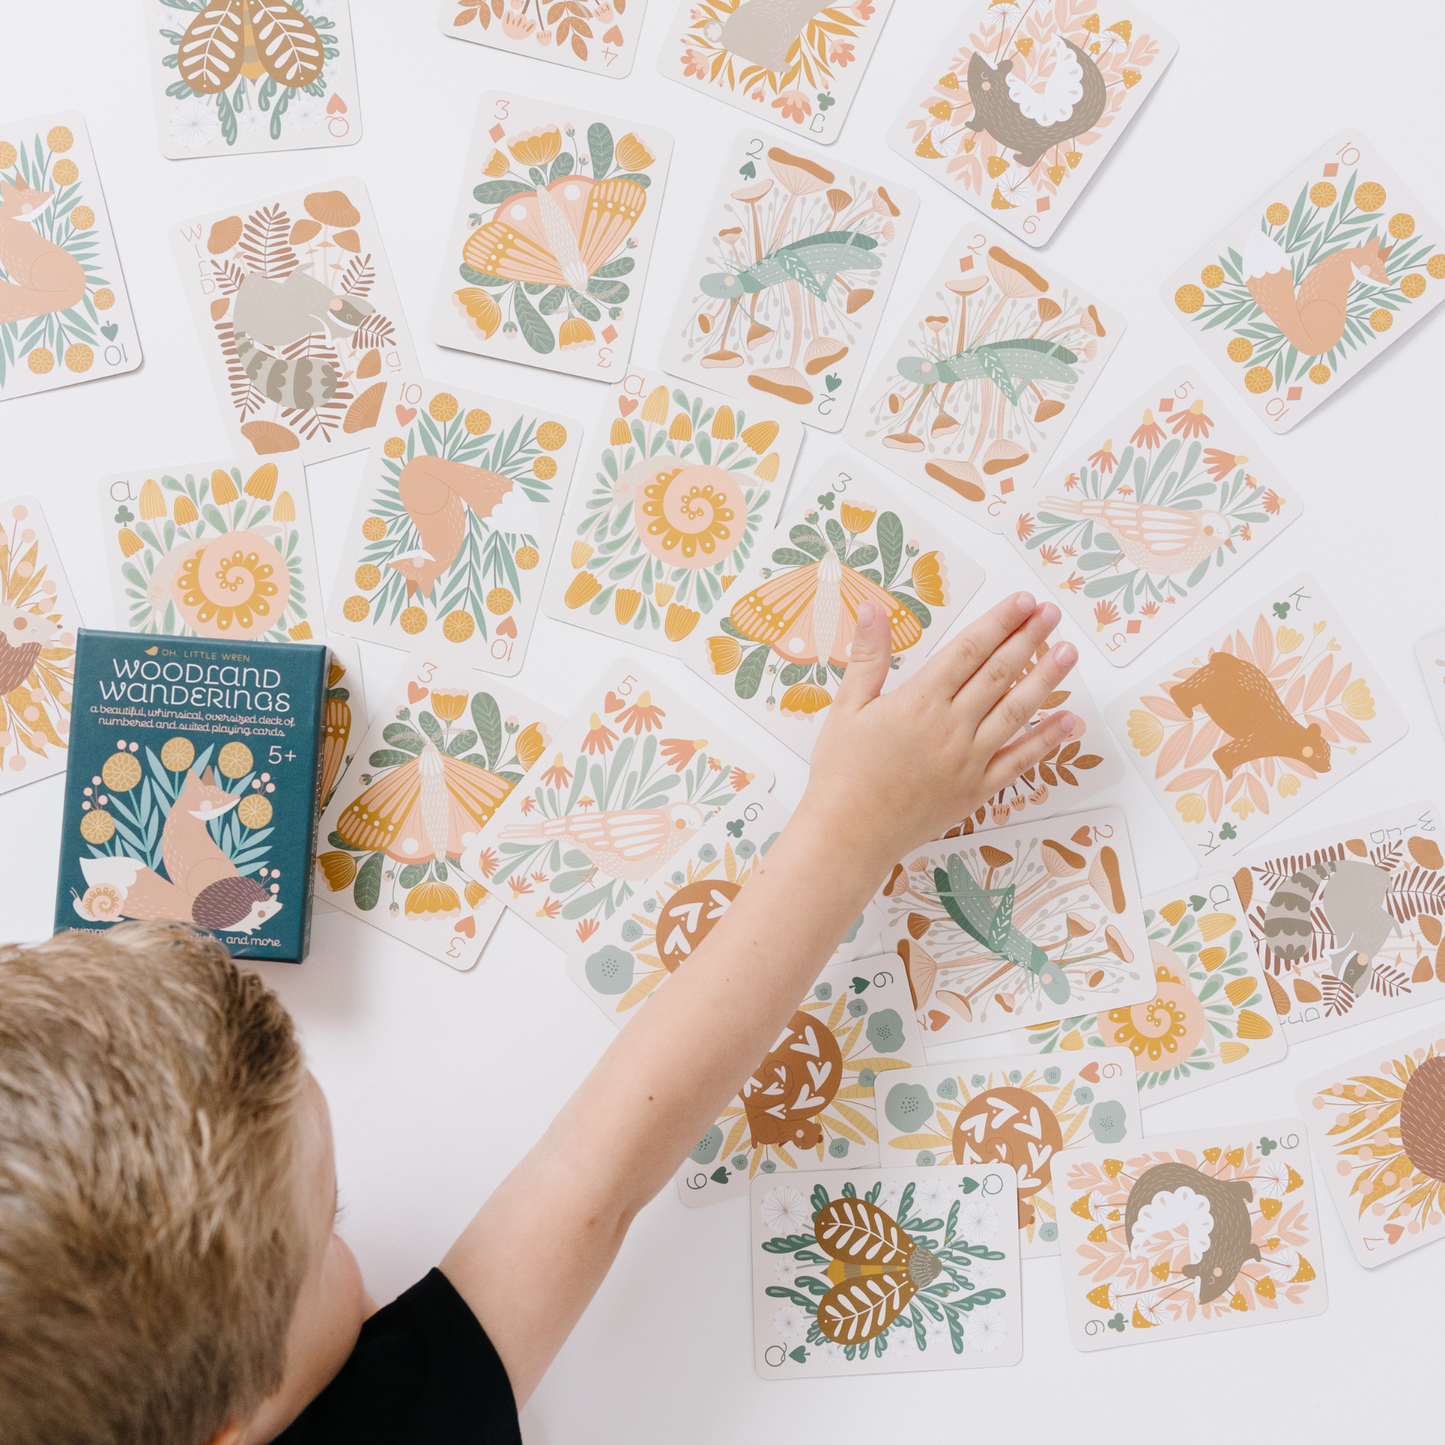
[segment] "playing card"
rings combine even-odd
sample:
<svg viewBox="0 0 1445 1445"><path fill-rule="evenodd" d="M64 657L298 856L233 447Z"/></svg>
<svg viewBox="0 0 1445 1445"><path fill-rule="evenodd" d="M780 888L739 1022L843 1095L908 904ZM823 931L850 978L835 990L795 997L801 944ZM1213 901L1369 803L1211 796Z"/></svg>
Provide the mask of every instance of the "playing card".
<svg viewBox="0 0 1445 1445"><path fill-rule="evenodd" d="M478 842L481 828L550 744L563 720L502 684L419 654L382 705L356 751L360 755L335 785L320 822L315 895L456 969L471 969L503 913ZM328 691L325 769L336 754L331 727L337 693Z"/></svg>
<svg viewBox="0 0 1445 1445"><path fill-rule="evenodd" d="M1017 1212L1015 1172L1007 1163L916 1171L884 1169L798 1176L782 1183L760 1176L751 1190L755 1367L764 1379L877 1374L1008 1366L1022 1358L1018 1233L1010 1225Z"/></svg>
<svg viewBox="0 0 1445 1445"><path fill-rule="evenodd" d="M0 123L0 400L135 370L141 363L142 353L84 120L78 112L64 111Z"/></svg>
<svg viewBox="0 0 1445 1445"><path fill-rule="evenodd" d="M861 0L829 6L808 0L682 0L670 37L658 57L660 73L757 117L765 118L783 129L825 144L837 139L894 0Z"/></svg>
<svg viewBox="0 0 1445 1445"><path fill-rule="evenodd" d="M1445 866L1442 862L1440 819L1432 803L1422 802L1297 839L1267 854L1241 860L1233 880L1246 910L1245 920L1286 1038L1294 1043L1445 997Z"/></svg>
<svg viewBox="0 0 1445 1445"><path fill-rule="evenodd" d="M927 1030L930 1045L983 1036L1093 1008L1124 1006L1149 999L1154 987L1146 929L1123 812L1112 807L1057 818L1041 833L1018 825L925 844L896 865L876 900L884 915L883 944L899 953L909 974L919 1023Z"/></svg>
<svg viewBox="0 0 1445 1445"><path fill-rule="evenodd" d="M1179 831L1203 863L1238 852L1405 735L1408 723L1315 579L1302 573L1275 589L1260 602L1106 708L1107 721Z"/></svg>
<svg viewBox="0 0 1445 1445"><path fill-rule="evenodd" d="M296 191L176 224L170 233L183 283L235 455L247 459L297 452L296 460L310 464L366 448L373 440L388 381L417 369L417 361L364 183L353 177L333 182L331 188Z"/></svg>
<svg viewBox="0 0 1445 1445"><path fill-rule="evenodd" d="M627 371L642 291L650 262L673 138L661 129L494 90L482 97L442 271L443 281L433 316L432 339L443 346L606 382L616 381Z"/></svg>
<svg viewBox="0 0 1445 1445"><path fill-rule="evenodd" d="M766 405L734 407L713 391L675 385L657 373L633 370L609 393L562 528L571 552L553 568L546 587L548 615L610 637L674 654L690 631L715 621L724 595L776 521L803 436L803 425Z"/></svg>
<svg viewBox="0 0 1445 1445"><path fill-rule="evenodd" d="M1014 256L997 233L974 221L950 244L914 309L870 377L847 429L848 442L991 531L1002 531L1041 472L1123 334L1125 317L1050 269Z"/></svg>
<svg viewBox="0 0 1445 1445"><path fill-rule="evenodd" d="M1440 1239L1445 1232L1445 1059L1445 1026L1437 1026L1333 1068L1299 1086L1297 1096L1310 1138L1359 1262L1368 1269Z"/></svg>
<svg viewBox="0 0 1445 1445"><path fill-rule="evenodd" d="M1432 704L1443 731L1445 731L1445 631L1423 639L1417 649L1417 654L1426 682Z"/></svg>
<svg viewBox="0 0 1445 1445"><path fill-rule="evenodd" d="M144 9L151 61L151 80L161 152L171 159L352 145L362 136L348 0L149 0Z"/></svg>
<svg viewBox="0 0 1445 1445"><path fill-rule="evenodd" d="M1033 1055L1050 1055L1059 1063L1114 1046L1127 1050L1133 1059L1141 1105L1158 1103L1283 1059L1287 1048L1244 917L1245 911L1228 876L1219 873L1144 900L1143 907L1154 974L1154 995L1148 1001L1055 1022L1034 1024L1013 1033L1014 1046Z"/></svg>
<svg viewBox="0 0 1445 1445"><path fill-rule="evenodd" d="M982 567L898 500L895 493L837 456L787 511L775 532L764 538L751 565L727 591L732 610L691 633L681 651L686 664L804 758L808 758L849 660L858 609L866 602L883 609L891 624L894 662L887 687L894 688L914 672L983 580Z"/></svg>
<svg viewBox="0 0 1445 1445"><path fill-rule="evenodd" d="M1106 18L1121 17L1102 29L1100 13L1084 3L1020 4L980 0L946 46L932 53L917 88L887 135L890 146L1011 233L1033 246L1045 245L1107 157L1178 50L1177 39L1132 4L1115 4Z"/></svg>
<svg viewBox="0 0 1445 1445"><path fill-rule="evenodd" d="M1303 1126L1295 1118L1245 1126L1150 1138L1146 1148L1091 1148L1065 1163L1059 1197L1065 1291L1075 1345L1087 1351L1322 1314L1327 1305L1316 1204Z"/></svg>
<svg viewBox="0 0 1445 1445"><path fill-rule="evenodd" d="M506 0L460 0L442 0L439 21L442 33L517 55L524 55L617 78L630 74L647 0Z"/></svg>
<svg viewBox="0 0 1445 1445"><path fill-rule="evenodd" d="M1445 254L1439 250L1440 227L1361 133L1344 129L1164 283L1161 294L1166 304L1267 425L1286 432L1445 299Z"/></svg>
<svg viewBox="0 0 1445 1445"><path fill-rule="evenodd" d="M747 131L737 137L724 162L719 192L705 216L700 240L663 346L662 365L671 374L714 387L745 404L761 402L787 411L824 431L839 431L851 407L917 212L918 196L896 183L797 147L786 151L761 132Z"/></svg>
<svg viewBox="0 0 1445 1445"><path fill-rule="evenodd" d="M318 823L352 761L369 724L364 692L358 644L353 639L330 636L324 639L330 654L324 710L324 740L322 758L322 775L318 792ZM329 890L321 888L313 891L312 906L323 911L334 911L334 906L324 896Z"/></svg>
<svg viewBox="0 0 1445 1445"><path fill-rule="evenodd" d="M1180 367L1154 385L1085 444L1065 455L1020 502L1009 537L1060 603L1115 666L1125 666L1301 515L1303 503L1191 367Z"/></svg>
<svg viewBox="0 0 1445 1445"><path fill-rule="evenodd" d="M449 669L460 666L511 676L521 670L581 440L579 423L533 407L409 377L390 384L346 536L326 615L331 629L368 641L422 651Z"/></svg>

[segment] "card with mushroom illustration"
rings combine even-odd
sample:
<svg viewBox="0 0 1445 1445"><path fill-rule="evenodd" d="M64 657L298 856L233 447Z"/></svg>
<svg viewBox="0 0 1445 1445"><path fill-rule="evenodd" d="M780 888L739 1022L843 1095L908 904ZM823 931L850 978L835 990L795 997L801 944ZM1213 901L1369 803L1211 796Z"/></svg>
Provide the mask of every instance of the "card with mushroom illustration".
<svg viewBox="0 0 1445 1445"><path fill-rule="evenodd" d="M1247 211L1164 284L1163 301L1265 423L1278 432L1286 432L1445 299L1445 252L1440 251L1441 228L1369 142L1358 131L1344 130Z"/></svg>
<svg viewBox="0 0 1445 1445"><path fill-rule="evenodd" d="M442 33L513 54L529 56L619 79L631 73L647 0L443 0L439 18Z"/></svg>
<svg viewBox="0 0 1445 1445"><path fill-rule="evenodd" d="M995 232L977 222L968 224L948 248L918 302L867 383L846 432L849 443L991 531L1002 531L1046 464L1123 334L1124 317L1052 270L1016 256Z"/></svg>
<svg viewBox="0 0 1445 1445"><path fill-rule="evenodd" d="M1303 573L1286 582L1197 647L1105 708L1106 719L1182 836L1203 863L1243 851L1261 835L1405 735L1407 722L1315 579Z"/></svg>
<svg viewBox="0 0 1445 1445"><path fill-rule="evenodd" d="M925 73L888 134L891 147L1028 245L1044 246L1076 202L1177 52L1179 41L1136 7L1118 2L1101 11L1092 0L979 0L947 45L930 57Z"/></svg>
<svg viewBox="0 0 1445 1445"><path fill-rule="evenodd" d="M306 465L370 447L388 381L417 368L416 356L364 184L354 176L335 182L332 189L293 192L179 223L171 229L172 245L235 456L244 459L294 453Z"/></svg>
<svg viewBox="0 0 1445 1445"><path fill-rule="evenodd" d="M657 373L633 371L611 390L562 529L567 558L553 569L546 588L548 615L610 637L675 654L690 632L715 620L725 595L777 518L803 436L802 424L791 418L775 419L776 408L732 405L712 391L674 385Z"/></svg>
<svg viewBox="0 0 1445 1445"><path fill-rule="evenodd" d="M1150 1138L1146 1148L1090 1148L1062 1168L1058 1195L1066 1301L1075 1345L1084 1352L1322 1314L1327 1306L1316 1201L1303 1125L1295 1118L1254 1125Z"/></svg>
<svg viewBox="0 0 1445 1445"><path fill-rule="evenodd" d="M627 370L672 150L672 138L663 130L512 94L489 92L482 97L447 246L442 286L433 315L432 338L438 345L606 382L619 380Z"/></svg>
<svg viewBox="0 0 1445 1445"><path fill-rule="evenodd" d="M751 1196L755 1367L764 1380L1007 1367L1023 1357L1018 1233L1010 1226L1018 1211L1013 1167L997 1163L916 1171L885 1168L832 1174L801 1174L781 1183L762 1175L754 1180Z"/></svg>
<svg viewBox="0 0 1445 1445"><path fill-rule="evenodd" d="M759 132L739 134L724 162L719 193L710 209L663 347L662 366L673 375L712 387L743 403L762 401L826 431L839 431L848 416L917 212L917 194L889 180L799 148L784 149Z"/></svg>
<svg viewBox="0 0 1445 1445"><path fill-rule="evenodd" d="M1434 710L1442 730L1445 731L1445 631L1422 639L1417 649L1417 654Z"/></svg>
<svg viewBox="0 0 1445 1445"><path fill-rule="evenodd" d="M537 408L409 377L391 384L346 535L327 613L331 629L363 640L428 652L429 656L503 675L519 672L532 634L545 576L580 444L579 423Z"/></svg>

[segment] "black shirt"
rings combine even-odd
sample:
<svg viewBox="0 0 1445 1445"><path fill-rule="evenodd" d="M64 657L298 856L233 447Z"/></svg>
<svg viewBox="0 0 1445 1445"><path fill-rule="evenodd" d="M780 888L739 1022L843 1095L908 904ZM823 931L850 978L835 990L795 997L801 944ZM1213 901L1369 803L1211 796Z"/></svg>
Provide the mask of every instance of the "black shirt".
<svg viewBox="0 0 1445 1445"><path fill-rule="evenodd" d="M424 1279L364 1322L355 1348L335 1378L275 1441L274 1445L481 1445L522 1445L518 1418L510 1383L501 1360L475 1315L441 1271L434 1268Z"/></svg>

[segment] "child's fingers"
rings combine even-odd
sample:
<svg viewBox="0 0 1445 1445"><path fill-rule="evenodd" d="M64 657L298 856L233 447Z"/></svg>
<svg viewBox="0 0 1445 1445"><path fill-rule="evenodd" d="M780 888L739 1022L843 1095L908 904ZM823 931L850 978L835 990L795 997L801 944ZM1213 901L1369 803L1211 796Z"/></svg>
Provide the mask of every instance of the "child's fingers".
<svg viewBox="0 0 1445 1445"><path fill-rule="evenodd" d="M1004 748L1036 713L1077 661L1077 650L1071 643L1063 642L1052 647L1026 677L998 699L977 727L975 736L978 745L986 754ZM1014 675L1022 668L1025 659L1019 662Z"/></svg>
<svg viewBox="0 0 1445 1445"><path fill-rule="evenodd" d="M1023 625L1003 642L958 693L957 701L962 707L964 715L981 731L985 719L1008 693L1046 643L1049 634L1057 624L1062 613L1054 603L1046 603L1035 610ZM1001 746L1009 739L1001 737L992 746Z"/></svg>
<svg viewBox="0 0 1445 1445"><path fill-rule="evenodd" d="M917 685L936 691L950 699L971 680L1005 640L1017 631L1035 611L1034 598L1028 592L1020 592L1004 599L972 623L942 649L917 675Z"/></svg>
<svg viewBox="0 0 1445 1445"><path fill-rule="evenodd" d="M985 796L997 794L1067 740L1076 725L1076 719L1068 711L1053 714L995 753L985 773L981 789Z"/></svg>
<svg viewBox="0 0 1445 1445"><path fill-rule="evenodd" d="M891 631L886 617L873 603L864 603L859 610L848 662L834 707L854 712L878 696L888 676L891 654Z"/></svg>

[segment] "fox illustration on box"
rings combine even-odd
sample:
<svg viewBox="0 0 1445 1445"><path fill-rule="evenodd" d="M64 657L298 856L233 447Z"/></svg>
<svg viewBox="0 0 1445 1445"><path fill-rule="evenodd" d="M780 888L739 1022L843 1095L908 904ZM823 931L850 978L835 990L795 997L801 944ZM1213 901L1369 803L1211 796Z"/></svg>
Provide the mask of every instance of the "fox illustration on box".
<svg viewBox="0 0 1445 1445"><path fill-rule="evenodd" d="M10 280L0 284L0 324L20 321L67 310L80 303L86 293L86 275L80 260L68 250L38 232L34 223L44 215L55 190L36 190L16 171L13 182L0 178L0 265Z"/></svg>

